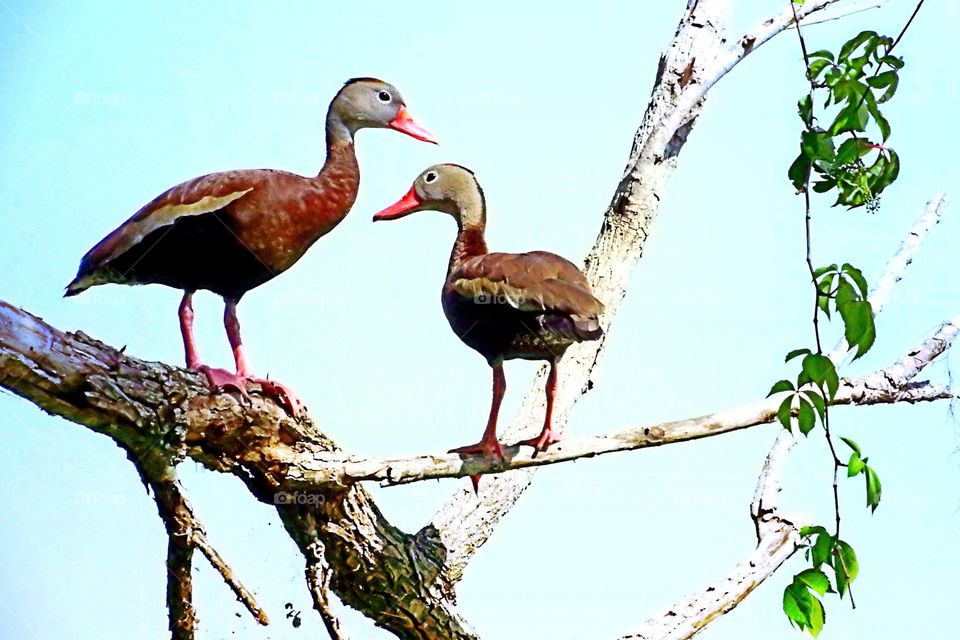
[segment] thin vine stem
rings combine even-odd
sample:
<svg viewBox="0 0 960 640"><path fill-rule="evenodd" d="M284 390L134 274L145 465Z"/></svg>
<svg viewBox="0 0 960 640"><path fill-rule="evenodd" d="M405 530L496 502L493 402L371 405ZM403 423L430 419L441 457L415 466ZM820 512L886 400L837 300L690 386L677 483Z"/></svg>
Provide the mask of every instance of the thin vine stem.
<svg viewBox="0 0 960 640"><path fill-rule="evenodd" d="M810 181L812 170L811 166L807 168L804 180L805 236L806 262L814 292L814 311L812 320L818 356L823 354L819 327L820 299L821 293L817 285L815 271L812 260L812 223L810 188ZM832 487L835 521L835 539L840 540L841 515L838 477L842 462L837 455L829 424L829 397L822 385L818 385L818 390L824 400L823 422L825 438L829 448L833 464L833 474ZM816 89L816 84L810 73L810 64L808 52L802 31L794 0L789 0L792 8L797 33L803 57L806 78L809 84L808 97L811 108L813 104L813 95ZM852 590L849 586L849 577L844 566L852 606L855 607ZM808 125L806 129L810 130L812 126Z"/></svg>

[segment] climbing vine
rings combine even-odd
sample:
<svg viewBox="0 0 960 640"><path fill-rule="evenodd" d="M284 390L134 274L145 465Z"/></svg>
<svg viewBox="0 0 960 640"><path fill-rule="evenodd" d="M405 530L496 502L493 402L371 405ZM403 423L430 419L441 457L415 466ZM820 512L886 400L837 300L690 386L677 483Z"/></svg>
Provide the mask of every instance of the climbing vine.
<svg viewBox="0 0 960 640"><path fill-rule="evenodd" d="M803 124L799 154L788 169L788 179L804 200L805 268L809 273L812 292L812 329L814 346L791 350L784 361L800 363L795 380L783 379L773 384L769 395L785 393L777 414L782 427L808 436L820 423L832 459L834 518L833 526L807 525L800 532L805 558L811 565L795 575L783 594L783 610L792 624L816 637L824 627L825 613L822 599L827 593L847 596L855 607L851 586L860 571L854 548L841 537L841 508L838 478L844 468L848 478L863 477L867 506L874 512L881 501L881 485L878 473L855 440L839 438L851 452L842 459L831 431L830 409L840 384L837 366L851 350L855 360L866 354L876 341L876 328L866 279L860 269L849 263L815 267L812 255L812 194L834 194L834 205L877 212L881 193L899 177L900 158L886 143L891 134L891 125L880 109L896 95L903 59L892 54L922 5L921 0L896 39L866 30L846 41L836 53L826 49L809 52L795 12L803 0L791 0L809 91L798 101L798 113ZM821 321L840 317L847 347L825 354L821 338Z"/></svg>

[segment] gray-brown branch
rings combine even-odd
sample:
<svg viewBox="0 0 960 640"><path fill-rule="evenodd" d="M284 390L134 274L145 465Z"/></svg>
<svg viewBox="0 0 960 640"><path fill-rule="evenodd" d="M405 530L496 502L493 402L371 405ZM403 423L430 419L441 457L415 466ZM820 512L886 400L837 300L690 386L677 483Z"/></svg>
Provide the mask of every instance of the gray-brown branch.
<svg viewBox="0 0 960 640"><path fill-rule="evenodd" d="M704 438L773 422L777 419L777 410L785 394L777 395L757 403L697 417L635 427L612 433L566 439L535 455L530 447L504 447L504 462L491 457L439 454L390 459L368 459L342 454L326 454L291 467L288 476L292 486L325 486L329 484L347 486L358 481L375 480L387 485L405 484L424 480L494 473L564 462L618 452L629 451ZM843 380L833 404L862 406L879 404L910 403L951 399L955 396L950 389L928 381L914 384L913 379L919 371L950 348L960 326L959 317L943 324L937 332L916 349L889 367L859 379Z"/></svg>
<svg viewBox="0 0 960 640"><path fill-rule="evenodd" d="M189 597L189 559L193 543L188 532L193 518L172 481L176 464L186 456L212 470L238 475L257 499L273 505L290 468L299 460L339 451L308 419L293 420L272 401L254 395L251 404L242 404L230 394L211 396L200 375L163 364L139 360L83 334L61 332L31 314L0 301L0 385L25 398L47 411L110 437L129 454L157 494L159 510L171 532L171 585L180 591L170 602L185 605L174 617L182 622L173 638L190 638L186 631L195 624ZM276 506L286 528L305 556L307 569L315 565L315 552L320 547L330 568L329 587L339 598L400 638L427 639L475 637L453 607L453 591L440 572L445 552L435 533L428 530L413 535L400 531L385 519L361 485L312 492L311 499Z"/></svg>

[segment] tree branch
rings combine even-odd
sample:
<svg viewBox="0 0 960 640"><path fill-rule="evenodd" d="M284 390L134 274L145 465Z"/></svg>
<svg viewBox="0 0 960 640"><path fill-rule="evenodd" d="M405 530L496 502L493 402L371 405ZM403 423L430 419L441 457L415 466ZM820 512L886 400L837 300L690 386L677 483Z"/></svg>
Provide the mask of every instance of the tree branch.
<svg viewBox="0 0 960 640"><path fill-rule="evenodd" d="M332 611L331 604L330 583L332 572L324 557L324 550L321 542L317 541L312 546L311 555L307 557L306 575L307 582L315 608L323 621L331 640L348 640L343 630L343 626L338 616Z"/></svg>
<svg viewBox="0 0 960 640"><path fill-rule="evenodd" d="M25 312L0 301L0 385L33 402L45 410L110 437L135 460L149 481L174 478L172 471L181 459L188 456L209 469L237 475L257 499L274 505L287 469L296 462L339 449L307 419L294 420L272 401L254 393L250 403L242 403L228 393L211 396L201 375L166 365L138 360L80 333L63 333ZM475 637L452 605L453 589L440 570L445 552L434 531L406 534L387 522L361 485L345 489L313 492L308 500L278 504L277 509L286 528L309 564L320 541L327 564L335 569L330 577L330 589L346 604L355 608L400 638L430 639ZM159 511L177 515L173 553L174 586L182 590L181 601L188 602L185 556L190 550L188 531L197 529L169 485L159 487ZM185 612L176 612L176 620L192 620ZM209 548L200 538L192 541L202 549ZM185 631L177 638L189 638Z"/></svg>
<svg viewBox="0 0 960 640"><path fill-rule="evenodd" d="M780 490L780 479L789 449L793 446L794 439L786 430L780 432L775 444L765 460L751 508L751 516L756 526L758 541L757 547L732 571L718 582L685 598L666 611L645 621L642 626L620 639L667 640L684 640L697 634L715 619L735 608L760 584L777 570L797 550L800 539L798 532L792 521L779 514L776 498Z"/></svg>
<svg viewBox="0 0 960 640"><path fill-rule="evenodd" d="M159 515L165 526L168 538L167 557L167 587L166 594L169 624L172 640L194 640L197 620L192 600L192 567L193 547L190 541L191 533L191 518L187 504L174 478L152 479L144 479L153 492Z"/></svg>
<svg viewBox="0 0 960 640"><path fill-rule="evenodd" d="M775 421L778 408L786 394L779 394L760 402L693 418L640 426L606 434L566 439L535 455L526 447L504 447L505 462L489 457L440 454L391 459L368 459L345 455L326 455L310 460L302 460L290 467L287 477L291 487L347 486L358 481L376 480L385 485L398 485L432 479L488 474L560 463L612 453L648 448L714 436ZM906 402L910 403L951 399L955 396L949 389L928 382L909 384L918 371L949 348L958 330L957 320L945 323L934 337L890 367L862 378L842 381L833 404L862 406ZM903 376L909 366L910 377Z"/></svg>

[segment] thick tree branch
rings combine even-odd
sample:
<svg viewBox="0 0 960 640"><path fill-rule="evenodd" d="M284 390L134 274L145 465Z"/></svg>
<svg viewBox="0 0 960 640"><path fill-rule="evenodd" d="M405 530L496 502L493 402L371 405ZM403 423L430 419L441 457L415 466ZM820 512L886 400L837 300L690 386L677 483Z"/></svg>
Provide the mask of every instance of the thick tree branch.
<svg viewBox="0 0 960 640"><path fill-rule="evenodd" d="M138 360L80 333L63 333L25 312L0 301L0 385L57 415L106 435L126 450L151 481L165 476L186 456L213 470L232 473L243 480L255 497L270 504L279 502L278 513L309 564L321 541L325 562L336 569L330 577L330 589L341 599L402 639L474 638L452 605L452 588L440 572L445 552L433 531L410 535L398 530L383 517L366 491L358 485L345 489L313 492L304 500L280 501L277 497L288 468L297 461L337 450L336 445L317 430L309 419L293 420L272 401L255 395L248 405L227 394L210 396L201 375L165 365ZM173 565L182 576L194 521L174 494L161 490L160 512L178 514ZM175 586L187 588L187 581L178 577ZM193 540L202 549L210 547Z"/></svg>
<svg viewBox="0 0 960 640"><path fill-rule="evenodd" d="M689 0L674 37L662 55L649 104L635 136L627 166L605 213L601 230L585 261L585 271L597 296L605 303L604 328L608 332L628 288L629 279L644 250L680 152L697 119L709 88L754 50L788 27L793 17L788 9L765 21L727 47L720 28L726 16L725 3L714 0ZM460 579L473 554L482 546L532 481L534 470L526 469L485 480L477 498L464 482L434 516L428 529L437 531L448 552L444 570L452 583ZM605 339L572 347L561 364L557 399L554 406L553 428L563 433L575 402L594 385L591 378L607 344ZM544 409L542 393L546 370L541 370L503 437L510 442L531 436L539 429ZM813 14L840 0L808 0L799 12L804 16Z"/></svg>

